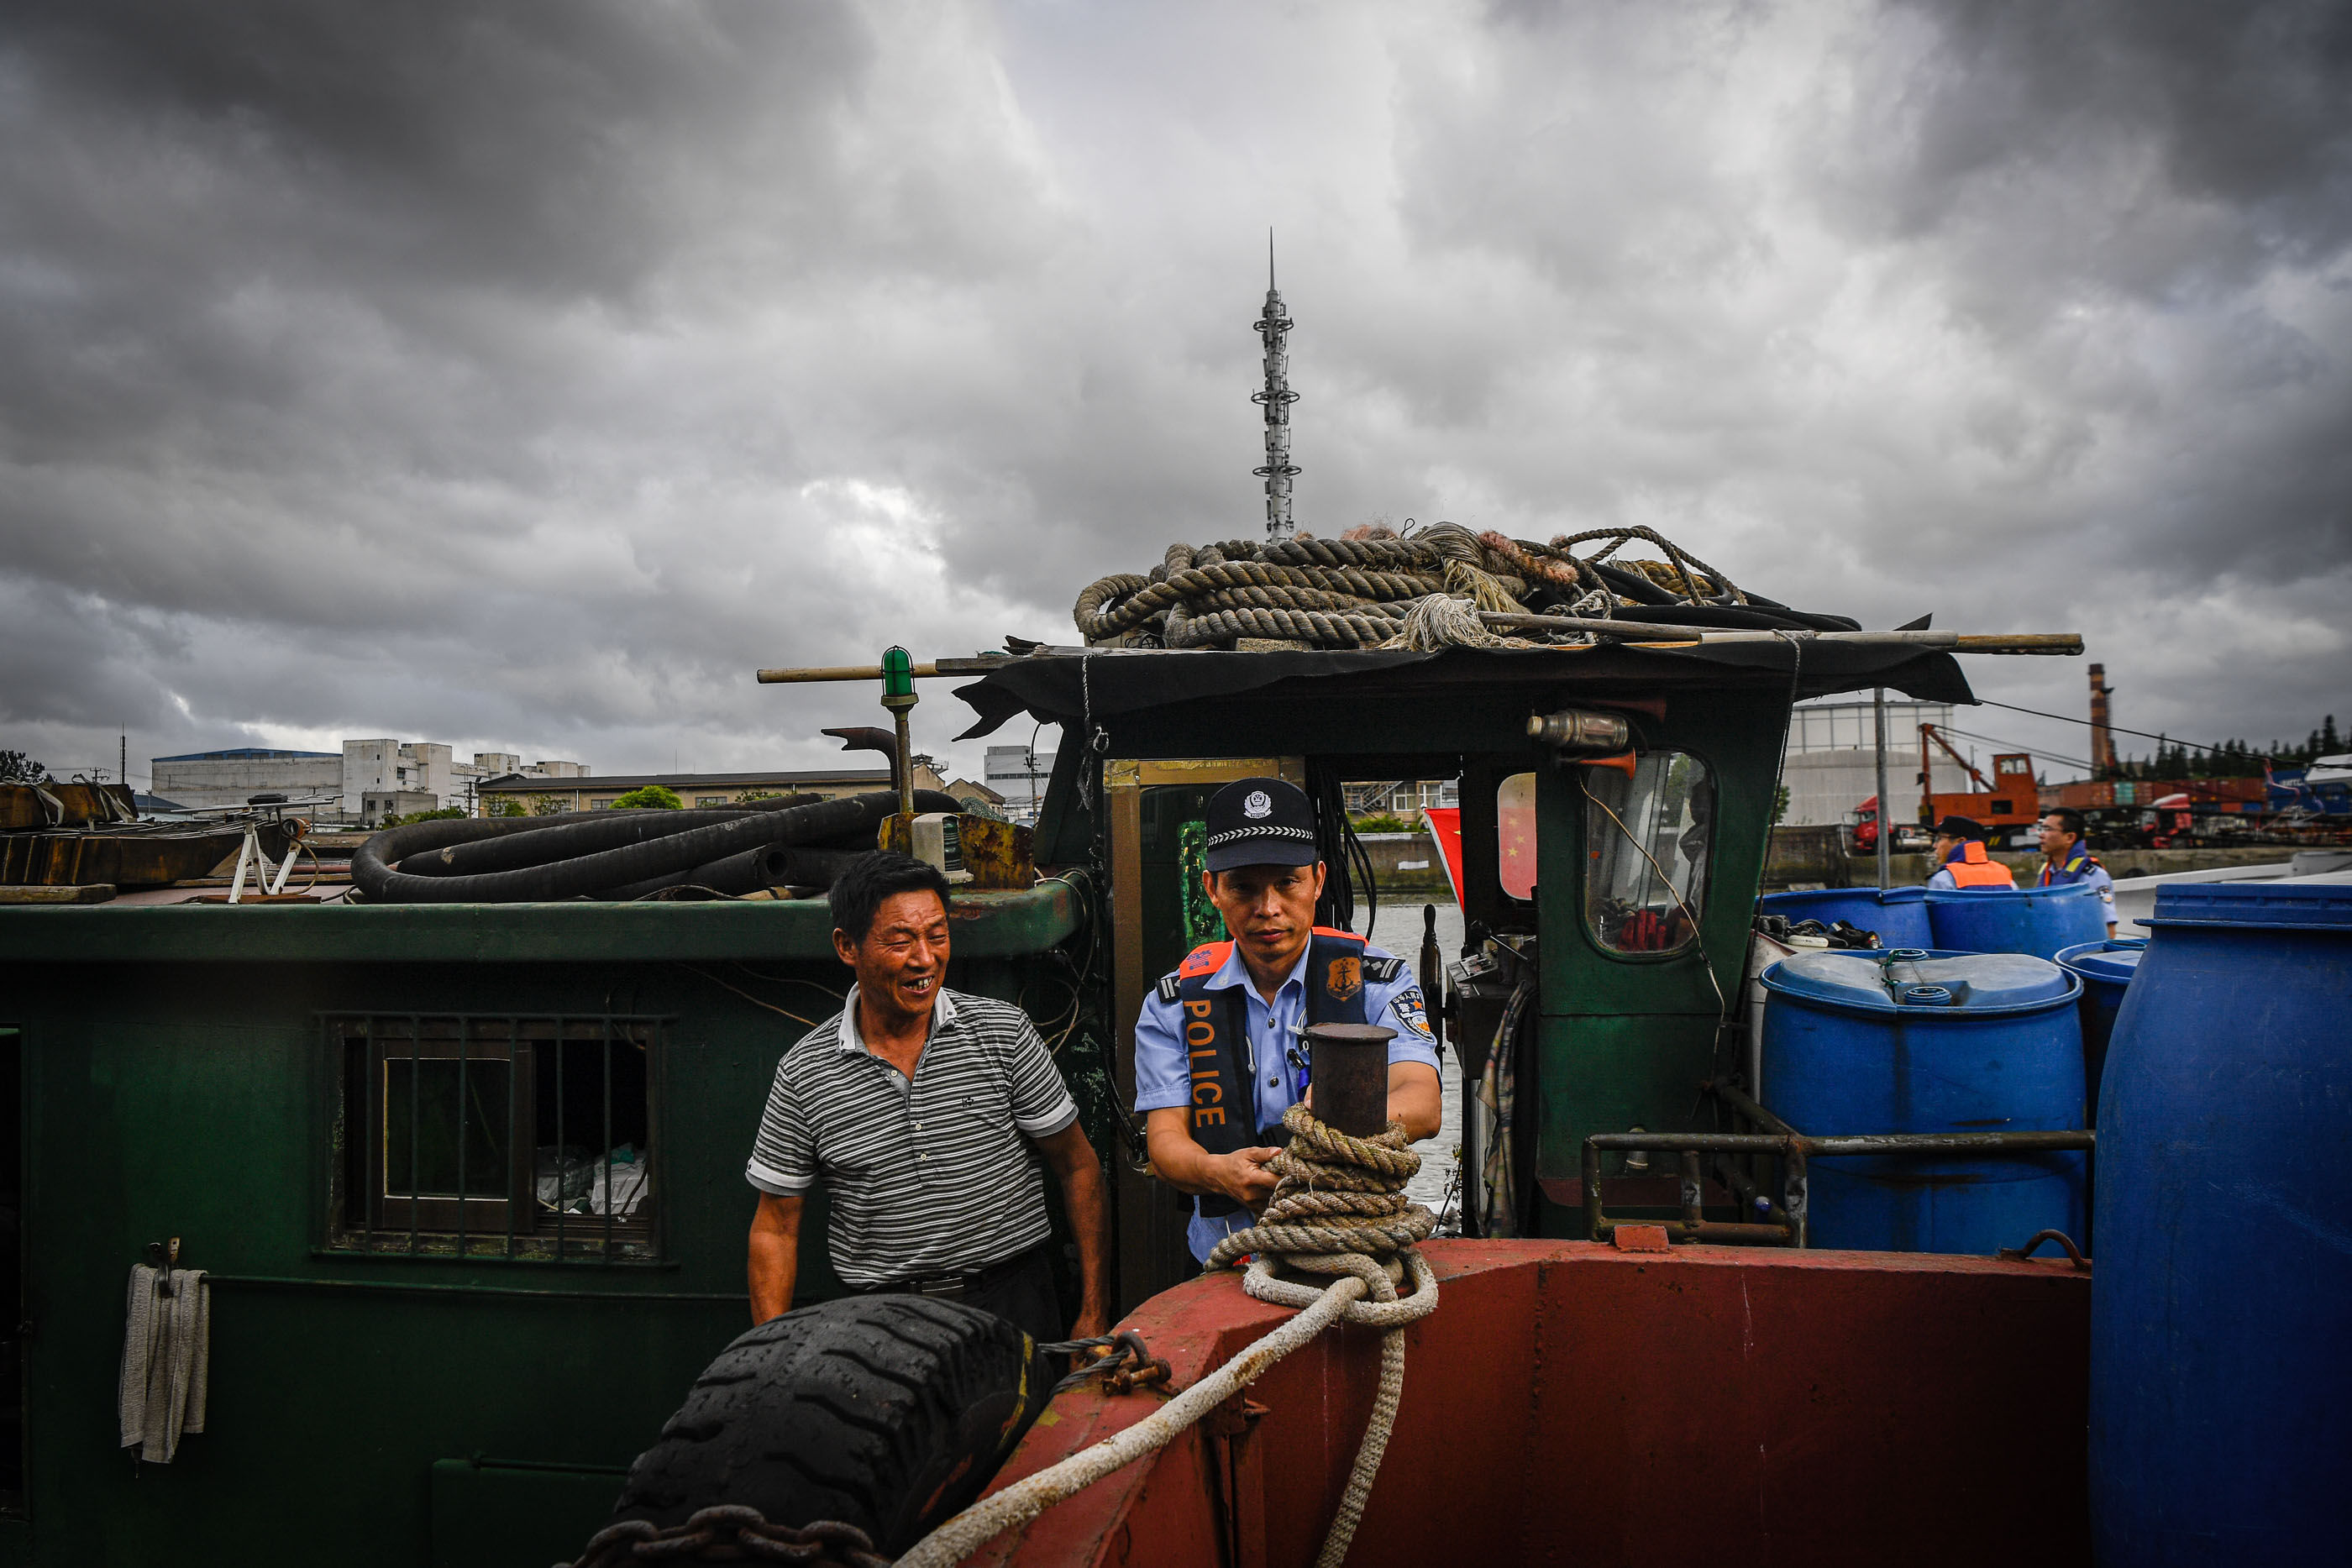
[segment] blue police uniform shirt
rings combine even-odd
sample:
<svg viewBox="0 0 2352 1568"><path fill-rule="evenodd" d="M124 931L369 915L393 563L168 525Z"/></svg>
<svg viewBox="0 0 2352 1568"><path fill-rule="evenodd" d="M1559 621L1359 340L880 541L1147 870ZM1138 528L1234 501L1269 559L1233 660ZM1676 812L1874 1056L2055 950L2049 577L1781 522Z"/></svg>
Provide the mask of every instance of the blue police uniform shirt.
<svg viewBox="0 0 2352 1568"><path fill-rule="evenodd" d="M1306 973L1310 951L1304 948L1271 1005L1258 993L1236 948L1207 980L1208 990L1239 988L1244 998L1248 1053L1259 1128L1279 1127L1282 1115L1299 1097L1297 1071L1287 1058L1306 1023ZM1136 1112L1139 1117L1157 1109L1184 1107L1192 1103L1189 1062L1181 1039L1181 1001L1163 1001L1156 987L1147 997L1135 1030ZM1396 963L1394 977L1382 982L1372 977L1370 961L1394 958L1378 946L1366 946L1365 1020L1398 1031L1389 1044L1389 1063L1419 1062L1437 1070L1438 1057L1420 988L1409 966ZM1196 1202L1187 1234L1194 1257L1203 1260L1222 1238L1255 1222L1246 1208L1214 1218L1201 1215Z"/></svg>
<svg viewBox="0 0 2352 1568"><path fill-rule="evenodd" d="M2088 848L2079 842L2069 851L2067 859L2063 864L2053 865L2045 861L2037 882L2038 886L2066 885L2088 883L2103 905L2103 918L2107 925L2114 925L2116 920L2112 877L2104 866L2093 862Z"/></svg>

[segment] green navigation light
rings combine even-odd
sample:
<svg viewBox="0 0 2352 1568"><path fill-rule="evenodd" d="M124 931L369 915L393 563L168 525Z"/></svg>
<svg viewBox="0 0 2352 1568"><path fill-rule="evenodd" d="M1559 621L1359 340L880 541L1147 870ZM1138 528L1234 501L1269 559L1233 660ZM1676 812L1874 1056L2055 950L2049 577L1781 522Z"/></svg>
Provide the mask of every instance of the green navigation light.
<svg viewBox="0 0 2352 1568"><path fill-rule="evenodd" d="M914 695L912 660L907 650L894 645L883 654L881 666L885 685L884 697L910 697Z"/></svg>

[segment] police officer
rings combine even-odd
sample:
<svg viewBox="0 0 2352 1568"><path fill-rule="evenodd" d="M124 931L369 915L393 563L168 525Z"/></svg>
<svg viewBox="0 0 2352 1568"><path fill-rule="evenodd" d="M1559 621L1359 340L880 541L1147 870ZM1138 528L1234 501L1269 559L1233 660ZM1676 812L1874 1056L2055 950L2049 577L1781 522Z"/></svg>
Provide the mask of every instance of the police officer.
<svg viewBox="0 0 2352 1568"><path fill-rule="evenodd" d="M1314 807L1305 792L1277 778L1252 778L1230 784L1212 798L1207 810L1205 890L1223 918L1230 940L1201 946L1147 998L1135 1030L1136 1111L1146 1117L1148 1150L1155 1174L1196 1198L1187 1241L1202 1261L1222 1237L1251 1224L1277 1183L1267 1164L1287 1140L1282 1116L1307 1091L1307 1046L1301 1030L1311 1022L1364 1022L1391 1028L1388 1113L1414 1140L1434 1135L1442 1124L1438 1059L1420 989L1405 962L1346 932L1314 926L1314 912L1327 876L1318 853Z"/></svg>
<svg viewBox="0 0 2352 1568"><path fill-rule="evenodd" d="M1989 858L1984 841L1988 830L1975 820L1957 815L1948 815L1936 825L1930 857L1938 868L1926 883L1929 889L1983 888L2014 888L2014 879L2007 865Z"/></svg>
<svg viewBox="0 0 2352 1568"><path fill-rule="evenodd" d="M2102 903L2108 937L2116 936L2112 877L2085 844L2085 821L2078 810L2059 807L2045 813L2039 824L2039 842L2045 862L2039 873L2036 886L2089 883Z"/></svg>

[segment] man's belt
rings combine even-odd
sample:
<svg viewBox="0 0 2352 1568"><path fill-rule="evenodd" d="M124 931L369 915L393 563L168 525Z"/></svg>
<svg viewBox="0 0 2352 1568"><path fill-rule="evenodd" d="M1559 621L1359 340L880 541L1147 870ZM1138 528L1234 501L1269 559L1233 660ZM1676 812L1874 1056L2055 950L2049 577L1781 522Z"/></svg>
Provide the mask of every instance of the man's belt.
<svg viewBox="0 0 2352 1568"><path fill-rule="evenodd" d="M1033 1247L976 1271L911 1277L854 1289L855 1294L916 1294L937 1299L956 1300L982 1291L1006 1281L1028 1266L1040 1251L1042 1247Z"/></svg>

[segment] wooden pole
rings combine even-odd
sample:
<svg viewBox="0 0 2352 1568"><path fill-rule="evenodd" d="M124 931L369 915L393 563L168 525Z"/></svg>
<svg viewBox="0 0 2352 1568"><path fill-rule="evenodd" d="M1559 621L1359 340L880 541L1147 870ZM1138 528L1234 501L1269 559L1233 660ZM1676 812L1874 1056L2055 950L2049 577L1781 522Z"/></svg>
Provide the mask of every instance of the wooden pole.
<svg viewBox="0 0 2352 1568"><path fill-rule="evenodd" d="M2079 633L2034 633L1971 635L1929 631L1887 632L1797 632L1792 634L1805 642L1857 646L1905 646L1932 651L1989 654L2079 654L2084 645ZM1774 631L1711 629L1632 621L1502 612L1480 612L1480 621L1490 628L1580 632L1643 643L1767 643L1786 641L1786 634Z"/></svg>

